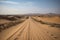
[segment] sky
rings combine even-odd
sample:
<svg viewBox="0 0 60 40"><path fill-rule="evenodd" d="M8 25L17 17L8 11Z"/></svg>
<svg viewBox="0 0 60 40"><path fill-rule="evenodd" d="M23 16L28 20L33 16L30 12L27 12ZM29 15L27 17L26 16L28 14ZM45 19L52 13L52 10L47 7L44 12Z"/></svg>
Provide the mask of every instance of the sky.
<svg viewBox="0 0 60 40"><path fill-rule="evenodd" d="M3 14L23 14L36 13L42 13L40 14L49 13L60 13L60 0L0 0L0 15Z"/></svg>

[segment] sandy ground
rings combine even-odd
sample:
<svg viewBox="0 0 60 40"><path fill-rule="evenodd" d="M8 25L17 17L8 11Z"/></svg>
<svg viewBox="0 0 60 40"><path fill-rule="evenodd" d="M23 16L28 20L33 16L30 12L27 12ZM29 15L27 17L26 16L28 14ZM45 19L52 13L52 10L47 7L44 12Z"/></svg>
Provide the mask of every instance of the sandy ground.
<svg viewBox="0 0 60 40"><path fill-rule="evenodd" d="M53 23L59 23L60 25L60 17L56 16L52 17L35 17L36 19L48 22Z"/></svg>
<svg viewBox="0 0 60 40"><path fill-rule="evenodd" d="M11 21L3 19L0 19L0 24L2 24L11 22Z"/></svg>
<svg viewBox="0 0 60 40"><path fill-rule="evenodd" d="M35 21L30 17L28 18L30 19L28 19L24 22L18 25L5 30L1 32L0 33L0 40L60 40L60 29L58 28L48 26L50 25L41 24Z"/></svg>

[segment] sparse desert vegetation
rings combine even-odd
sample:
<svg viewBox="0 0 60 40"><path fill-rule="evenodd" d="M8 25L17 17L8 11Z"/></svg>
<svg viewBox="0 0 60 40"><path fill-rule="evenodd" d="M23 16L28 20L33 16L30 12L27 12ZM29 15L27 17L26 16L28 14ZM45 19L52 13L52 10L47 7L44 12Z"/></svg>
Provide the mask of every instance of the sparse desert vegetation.
<svg viewBox="0 0 60 40"><path fill-rule="evenodd" d="M27 19L28 19L28 17L22 16L18 16L12 15L14 16L8 15L4 16L6 15L0 15L0 32L3 30L11 27L23 22Z"/></svg>
<svg viewBox="0 0 60 40"><path fill-rule="evenodd" d="M30 15L26 16L12 15L8 15L4 16L5 15L1 16L0 17L0 22L1 20L0 25L0 32L1 38L0 36L1 40L47 40L45 39L50 40L60 40L60 20L59 22L60 18L59 16L53 16L49 15L51 16L43 15L39 15L35 16L37 15L30 16L32 15L28 16Z"/></svg>
<svg viewBox="0 0 60 40"><path fill-rule="evenodd" d="M55 27L60 28L60 17L58 16L54 16L48 15L50 16L45 15L41 15L39 16L35 16L31 18L34 19L36 21L41 23L42 24L50 25L51 27Z"/></svg>

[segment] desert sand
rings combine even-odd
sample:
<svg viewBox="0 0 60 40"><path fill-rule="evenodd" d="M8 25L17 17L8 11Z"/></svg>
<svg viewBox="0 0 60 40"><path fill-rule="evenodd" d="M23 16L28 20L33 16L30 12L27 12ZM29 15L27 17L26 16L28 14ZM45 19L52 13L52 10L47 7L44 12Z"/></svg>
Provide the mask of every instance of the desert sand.
<svg viewBox="0 0 60 40"><path fill-rule="evenodd" d="M57 28L57 27L51 27L50 25L42 24L32 19L32 17L29 16L29 19L27 19L23 23L21 23L15 26L14 26L4 30L2 32L0 32L0 40L60 40L60 28ZM35 18L36 20L41 20L46 22L47 21L47 22L60 23L60 21L59 22L56 21L56 19L59 19L55 17L55 22L53 18L51 18L49 19L49 18L43 18L42 17L40 18L40 17L33 17L33 18ZM51 21L50 19L52 19ZM44 19L44 20L43 19ZM60 20L60 19L59 20ZM48 21L49 20L49 21Z"/></svg>

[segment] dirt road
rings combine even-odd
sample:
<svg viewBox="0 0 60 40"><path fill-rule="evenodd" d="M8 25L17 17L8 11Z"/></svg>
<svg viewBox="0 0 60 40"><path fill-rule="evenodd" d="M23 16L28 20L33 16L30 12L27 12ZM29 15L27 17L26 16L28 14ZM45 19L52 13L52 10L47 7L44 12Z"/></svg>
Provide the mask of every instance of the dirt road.
<svg viewBox="0 0 60 40"><path fill-rule="evenodd" d="M54 27L50 27L49 25L41 24L35 21L31 17L29 17L30 18L25 21L26 21L17 27L18 29L17 29L18 31L13 34L12 34L12 36L10 36L9 38L6 38L5 40L60 40L60 29ZM3 34L4 34L4 32L1 32L1 34L2 34L1 36L2 36L2 38L1 39L3 39L3 37L4 35ZM7 32L7 36L9 36ZM15 30L14 30L15 31ZM2 34L3 33L3 34ZM3 35L3 36L2 35Z"/></svg>

